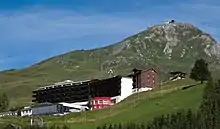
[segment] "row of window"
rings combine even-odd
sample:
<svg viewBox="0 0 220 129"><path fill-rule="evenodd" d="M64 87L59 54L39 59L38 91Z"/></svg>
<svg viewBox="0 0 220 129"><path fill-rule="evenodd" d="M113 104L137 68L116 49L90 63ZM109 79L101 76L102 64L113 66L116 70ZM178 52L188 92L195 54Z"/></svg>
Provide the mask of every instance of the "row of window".
<svg viewBox="0 0 220 129"><path fill-rule="evenodd" d="M151 75L147 74L148 75L144 75L140 78L144 79L148 79L150 78L154 79L155 77L155 75Z"/></svg>
<svg viewBox="0 0 220 129"><path fill-rule="evenodd" d="M150 83L151 82L148 78L147 82ZM155 80L152 80L152 83L155 83Z"/></svg>
<svg viewBox="0 0 220 129"><path fill-rule="evenodd" d="M110 101L108 100L93 100L92 103L93 105L100 104L106 104L104 105L110 104Z"/></svg>
<svg viewBox="0 0 220 129"><path fill-rule="evenodd" d="M153 80L148 79L147 82L148 83L155 83L155 82L154 78Z"/></svg>
<svg viewBox="0 0 220 129"><path fill-rule="evenodd" d="M155 75L152 75L152 78L155 78ZM147 73L147 77L150 77L149 73L148 75Z"/></svg>
<svg viewBox="0 0 220 129"><path fill-rule="evenodd" d="M23 113L31 113L31 109L27 110L23 110Z"/></svg>

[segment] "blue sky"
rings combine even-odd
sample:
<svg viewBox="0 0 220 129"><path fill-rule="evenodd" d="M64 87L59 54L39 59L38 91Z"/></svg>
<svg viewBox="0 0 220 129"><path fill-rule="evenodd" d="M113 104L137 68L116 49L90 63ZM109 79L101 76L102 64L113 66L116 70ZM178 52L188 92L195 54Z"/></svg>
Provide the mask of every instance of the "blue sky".
<svg viewBox="0 0 220 129"><path fill-rule="evenodd" d="M208 33L210 33L216 40L220 41L220 19L219 15L220 9L220 0L0 0L0 70L15 68L23 68L47 58L76 49L89 49L103 46L115 43L152 25L160 23L170 19L175 19L179 21L191 23Z"/></svg>

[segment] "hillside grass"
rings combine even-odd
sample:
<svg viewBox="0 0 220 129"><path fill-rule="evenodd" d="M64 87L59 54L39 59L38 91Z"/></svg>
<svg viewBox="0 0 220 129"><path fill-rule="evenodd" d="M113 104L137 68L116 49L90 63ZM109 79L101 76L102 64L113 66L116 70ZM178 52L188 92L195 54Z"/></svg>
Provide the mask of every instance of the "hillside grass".
<svg viewBox="0 0 220 129"><path fill-rule="evenodd" d="M185 85L195 84L196 82L187 79L185 80L181 80L173 82L169 82L160 87L157 88L152 91L143 92L141 93L132 95L122 102L114 106L100 110L83 112L81 113L72 113L65 116L61 116L43 117L46 125L54 124L61 125L66 123L71 125L72 129L94 129L96 126L105 124L106 123L125 123L130 121L135 122L140 122L147 121L151 119L156 116L163 114L168 113L182 109L186 109L190 108L194 110L198 109L201 101L204 85L199 84L186 90L182 90L182 87L187 86ZM0 120L7 123L12 121L16 124L22 124L27 123L29 117L23 118L14 117L16 118L5 118Z"/></svg>

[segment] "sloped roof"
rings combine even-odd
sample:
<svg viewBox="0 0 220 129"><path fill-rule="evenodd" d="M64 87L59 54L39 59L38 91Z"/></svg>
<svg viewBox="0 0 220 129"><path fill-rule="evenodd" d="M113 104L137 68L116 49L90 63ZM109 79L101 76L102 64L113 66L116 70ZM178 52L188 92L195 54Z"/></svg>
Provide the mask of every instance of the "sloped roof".
<svg viewBox="0 0 220 129"><path fill-rule="evenodd" d="M144 69L144 70L136 69L135 67L132 71L133 71L133 73L130 74L128 76L133 76L136 73L136 74L140 74L141 72L145 72L151 70L155 71L157 73L158 73L157 70L153 68ZM134 72L136 72L134 73Z"/></svg>
<svg viewBox="0 0 220 129"><path fill-rule="evenodd" d="M154 72L158 73L156 69L152 68L147 68L149 69L141 70L143 72L151 70L156 71Z"/></svg>

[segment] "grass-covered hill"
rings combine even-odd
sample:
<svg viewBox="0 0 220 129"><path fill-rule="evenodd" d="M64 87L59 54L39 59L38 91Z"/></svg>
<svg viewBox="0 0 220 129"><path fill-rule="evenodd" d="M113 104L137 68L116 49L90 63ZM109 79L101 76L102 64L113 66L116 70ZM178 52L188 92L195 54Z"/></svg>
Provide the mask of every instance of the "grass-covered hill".
<svg viewBox="0 0 220 129"><path fill-rule="evenodd" d="M153 67L159 71L161 78L165 78L168 72L178 70L178 71L189 72L196 59L203 58L209 62L211 70L216 74L216 70L220 65L218 65L219 51L216 46L217 42L209 35L192 25L187 23L173 23L171 24L160 24L152 26L141 32L133 36L131 36L115 44L101 48L89 50L78 50L54 57L20 70L8 70L0 73L0 91L5 92L9 95L11 102L11 106L22 105L29 105L31 102L31 91L37 88L37 87L68 79L74 80L78 80L108 77L119 74L128 74L133 67L142 68Z"/></svg>

